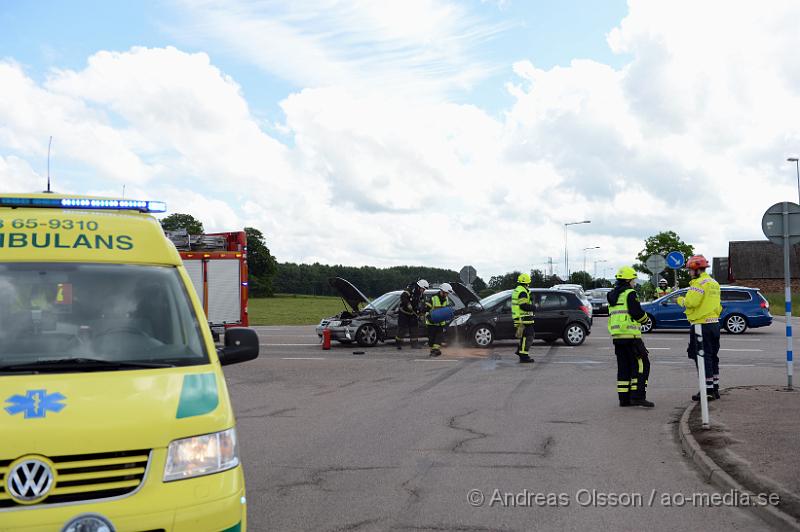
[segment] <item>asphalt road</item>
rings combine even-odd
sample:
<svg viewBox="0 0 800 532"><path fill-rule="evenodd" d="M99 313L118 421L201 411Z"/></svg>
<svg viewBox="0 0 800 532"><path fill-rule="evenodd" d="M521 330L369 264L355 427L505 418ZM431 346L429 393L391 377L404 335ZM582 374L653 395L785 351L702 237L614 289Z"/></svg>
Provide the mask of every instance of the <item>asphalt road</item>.
<svg viewBox="0 0 800 532"><path fill-rule="evenodd" d="M448 347L440 359L427 359L425 350L396 350L392 344L364 350L366 355L353 355L358 347L337 345L329 351L322 351L312 327L257 327L263 345L259 360L224 368L235 408L248 490L249 517L251 530L417 530L421 531L544 530L764 530L769 528L749 510L733 507L708 508L692 502L692 498L716 492L683 456L674 427L696 387L696 373L686 354L687 333L656 332L645 337L653 364L648 397L656 403L655 409L617 407L615 361L604 318L597 318L587 343L575 348L537 343L532 352L535 365L517 365L513 343L502 343L489 350ZM722 387L751 384L781 385L785 382L784 326L778 320L771 328L751 330L740 337L722 333ZM712 424L715 409L724 407L724 400L712 404Z"/></svg>

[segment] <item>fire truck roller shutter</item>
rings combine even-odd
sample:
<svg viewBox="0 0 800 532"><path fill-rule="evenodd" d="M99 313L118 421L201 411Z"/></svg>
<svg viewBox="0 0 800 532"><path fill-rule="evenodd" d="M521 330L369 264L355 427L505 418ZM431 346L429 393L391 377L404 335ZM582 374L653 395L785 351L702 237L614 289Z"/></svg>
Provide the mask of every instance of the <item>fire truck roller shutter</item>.
<svg viewBox="0 0 800 532"><path fill-rule="evenodd" d="M200 301L203 302L203 260L184 260L183 263L188 275L190 278L196 293Z"/></svg>
<svg viewBox="0 0 800 532"><path fill-rule="evenodd" d="M211 260L206 263L207 272L208 304L208 319L211 324L238 323L241 321L241 297L240 260Z"/></svg>

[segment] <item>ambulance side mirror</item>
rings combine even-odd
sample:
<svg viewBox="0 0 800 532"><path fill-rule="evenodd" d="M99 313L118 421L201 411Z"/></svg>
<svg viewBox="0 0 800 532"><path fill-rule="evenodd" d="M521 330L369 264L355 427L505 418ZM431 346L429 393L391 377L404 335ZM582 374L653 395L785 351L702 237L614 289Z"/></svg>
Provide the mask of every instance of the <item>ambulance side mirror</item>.
<svg viewBox="0 0 800 532"><path fill-rule="evenodd" d="M224 336L224 347L218 350L218 355L222 366L249 361L257 358L259 354L259 339L257 333L253 329L242 327L231 328L226 330Z"/></svg>

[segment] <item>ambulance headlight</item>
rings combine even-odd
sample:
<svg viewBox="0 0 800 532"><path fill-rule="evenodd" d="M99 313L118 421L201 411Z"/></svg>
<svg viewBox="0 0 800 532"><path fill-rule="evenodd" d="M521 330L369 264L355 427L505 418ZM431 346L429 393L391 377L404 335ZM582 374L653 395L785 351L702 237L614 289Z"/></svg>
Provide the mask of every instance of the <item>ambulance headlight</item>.
<svg viewBox="0 0 800 532"><path fill-rule="evenodd" d="M468 321L472 314L468 313L455 318L451 323L450 326L455 327L457 327L463 325Z"/></svg>
<svg viewBox="0 0 800 532"><path fill-rule="evenodd" d="M216 473L235 468L239 463L237 439L235 429L232 428L221 432L182 439L171 442L169 446L163 481L167 482Z"/></svg>

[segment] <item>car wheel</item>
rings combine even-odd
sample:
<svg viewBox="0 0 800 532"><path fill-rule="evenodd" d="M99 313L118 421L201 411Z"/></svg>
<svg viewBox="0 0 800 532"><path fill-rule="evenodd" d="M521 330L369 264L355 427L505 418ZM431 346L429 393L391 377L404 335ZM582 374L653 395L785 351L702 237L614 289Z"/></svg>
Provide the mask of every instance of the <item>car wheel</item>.
<svg viewBox="0 0 800 532"><path fill-rule="evenodd" d="M364 324L356 331L356 340L361 347L371 347L376 345L378 340L378 331L374 324Z"/></svg>
<svg viewBox="0 0 800 532"><path fill-rule="evenodd" d="M648 314L648 321L640 326L641 332L644 333L648 333L652 331L653 330L654 318L653 316Z"/></svg>
<svg viewBox="0 0 800 532"><path fill-rule="evenodd" d="M563 339L566 344L570 346L576 346L580 345L585 341L587 332L585 327L579 323L575 322L568 325L565 330L563 335Z"/></svg>
<svg viewBox="0 0 800 532"><path fill-rule="evenodd" d="M747 322L744 316L737 314L732 314L726 318L725 323L725 329L729 332L733 334L741 334L745 332L747 328Z"/></svg>
<svg viewBox="0 0 800 532"><path fill-rule="evenodd" d="M472 332L472 341L475 346L485 348L492 345L494 338L494 333L492 328L487 325L478 325Z"/></svg>

